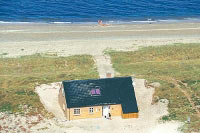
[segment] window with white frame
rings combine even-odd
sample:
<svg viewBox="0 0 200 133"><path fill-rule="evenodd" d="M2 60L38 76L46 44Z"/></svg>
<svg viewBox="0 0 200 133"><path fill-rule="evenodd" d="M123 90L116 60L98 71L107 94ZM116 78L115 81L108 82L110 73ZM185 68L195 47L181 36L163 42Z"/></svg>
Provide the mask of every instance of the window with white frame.
<svg viewBox="0 0 200 133"><path fill-rule="evenodd" d="M90 108L89 109L89 113L93 113L94 112L94 108L92 107Z"/></svg>
<svg viewBox="0 0 200 133"><path fill-rule="evenodd" d="M80 109L74 109L74 115L80 115Z"/></svg>

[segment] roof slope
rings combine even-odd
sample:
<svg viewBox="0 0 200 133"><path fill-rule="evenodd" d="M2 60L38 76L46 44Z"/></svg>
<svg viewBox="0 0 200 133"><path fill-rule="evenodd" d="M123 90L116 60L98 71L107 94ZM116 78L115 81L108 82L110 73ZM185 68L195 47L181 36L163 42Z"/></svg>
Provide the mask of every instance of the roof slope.
<svg viewBox="0 0 200 133"><path fill-rule="evenodd" d="M77 80L63 81L63 84L66 98L67 106L68 108L85 107L92 106L105 105L118 104L122 104L122 109L124 114L125 113L138 112L138 109L136 100L135 95L134 88L132 84L132 78L130 77L116 77L114 78L95 79L83 80ZM97 89L101 91L97 95L92 94L91 91Z"/></svg>

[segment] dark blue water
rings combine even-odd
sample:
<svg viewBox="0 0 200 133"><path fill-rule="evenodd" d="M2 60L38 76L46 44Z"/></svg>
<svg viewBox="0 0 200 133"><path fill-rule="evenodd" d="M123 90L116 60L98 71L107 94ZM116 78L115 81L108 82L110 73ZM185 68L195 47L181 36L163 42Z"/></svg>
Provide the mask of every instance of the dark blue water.
<svg viewBox="0 0 200 133"><path fill-rule="evenodd" d="M121 21L126 22L135 21L158 20L166 20L171 19L180 20L184 20L189 18L198 19L200 18L200 0L0 0L0 21L13 22L95 22L100 19L104 21L114 21L116 22Z"/></svg>

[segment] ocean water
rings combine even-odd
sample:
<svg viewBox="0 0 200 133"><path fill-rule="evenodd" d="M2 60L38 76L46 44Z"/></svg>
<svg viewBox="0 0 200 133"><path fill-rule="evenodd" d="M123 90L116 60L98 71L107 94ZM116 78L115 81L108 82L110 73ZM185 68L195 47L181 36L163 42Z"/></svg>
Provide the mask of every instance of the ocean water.
<svg viewBox="0 0 200 133"><path fill-rule="evenodd" d="M200 0L0 0L0 22L4 23L7 22L25 22L64 23L90 23L97 22L98 19L111 23L118 23L122 22L126 23L133 22L153 22L160 21L158 22L172 21L183 20L181 21L194 20L200 20Z"/></svg>

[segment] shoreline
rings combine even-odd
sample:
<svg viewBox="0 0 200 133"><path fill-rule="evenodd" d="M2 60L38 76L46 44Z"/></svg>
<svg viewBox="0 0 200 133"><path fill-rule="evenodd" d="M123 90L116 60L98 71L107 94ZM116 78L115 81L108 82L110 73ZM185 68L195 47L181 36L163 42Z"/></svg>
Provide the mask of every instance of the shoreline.
<svg viewBox="0 0 200 133"><path fill-rule="evenodd" d="M79 25L57 24L4 24L0 26L0 42L23 42L28 41L32 42L51 41L78 40L128 40L147 39L151 39L155 38L157 39L162 38L160 39L167 38L200 38L200 23L175 23L165 24L141 24L111 25L107 26L91 25Z"/></svg>
<svg viewBox="0 0 200 133"><path fill-rule="evenodd" d="M200 17L186 17L184 18L169 18L165 19L161 18L155 19L148 18L146 19L124 20L103 20L104 23L114 25L123 25L144 24L163 24L180 23L200 23ZM9 24L42 24L61 25L79 25L77 26L86 25L96 25L97 23L97 21L85 21L81 22L77 21L6 21L0 20L0 25Z"/></svg>

